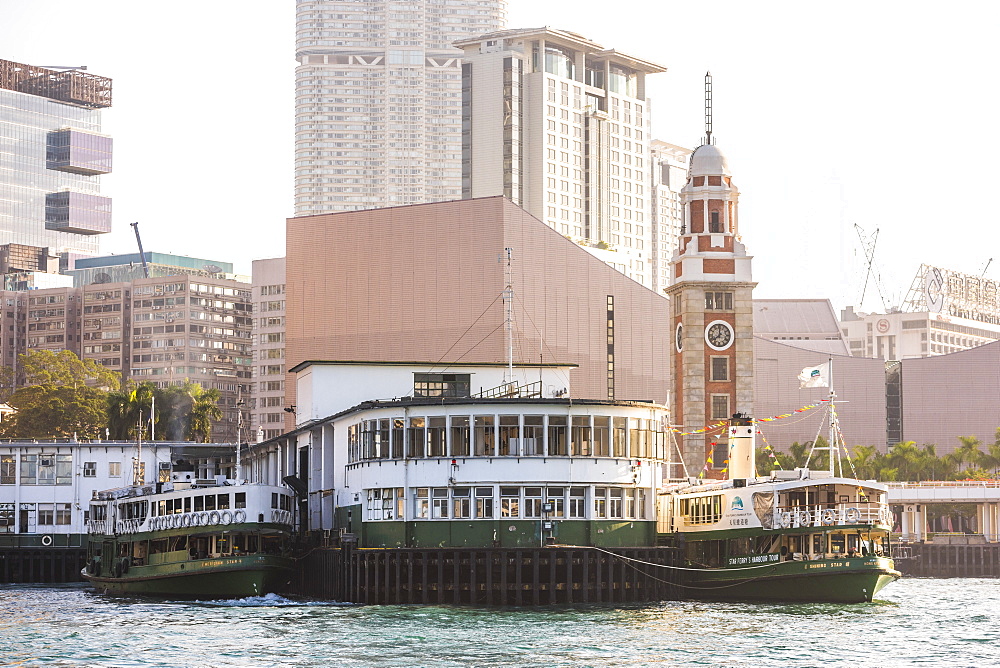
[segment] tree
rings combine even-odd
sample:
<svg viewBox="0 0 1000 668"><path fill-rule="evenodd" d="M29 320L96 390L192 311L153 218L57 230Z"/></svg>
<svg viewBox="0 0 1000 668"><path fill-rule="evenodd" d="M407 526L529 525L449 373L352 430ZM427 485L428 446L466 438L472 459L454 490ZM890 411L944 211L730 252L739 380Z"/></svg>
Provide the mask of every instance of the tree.
<svg viewBox="0 0 1000 668"><path fill-rule="evenodd" d="M19 363L17 371L25 386L40 385L48 385L76 387L86 386L111 391L119 389L121 382L119 373L111 370L91 360L82 360L70 351L33 350L18 356Z"/></svg>
<svg viewBox="0 0 1000 668"><path fill-rule="evenodd" d="M106 422L107 393L97 388L64 386L45 384L21 388L12 395L8 403L18 410L0 425L0 436L8 438L22 438L37 439L77 437L83 439L101 438Z"/></svg>

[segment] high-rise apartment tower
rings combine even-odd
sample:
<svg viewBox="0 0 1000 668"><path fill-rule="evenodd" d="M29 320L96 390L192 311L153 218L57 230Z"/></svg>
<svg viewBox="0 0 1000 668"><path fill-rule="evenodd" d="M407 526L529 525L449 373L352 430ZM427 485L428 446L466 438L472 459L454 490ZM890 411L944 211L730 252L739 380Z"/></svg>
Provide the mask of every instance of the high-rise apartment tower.
<svg viewBox="0 0 1000 668"><path fill-rule="evenodd" d="M295 215L306 215L455 199L461 194L461 51L451 45L457 40L496 30L505 26L506 0L297 0L296 85Z"/></svg>

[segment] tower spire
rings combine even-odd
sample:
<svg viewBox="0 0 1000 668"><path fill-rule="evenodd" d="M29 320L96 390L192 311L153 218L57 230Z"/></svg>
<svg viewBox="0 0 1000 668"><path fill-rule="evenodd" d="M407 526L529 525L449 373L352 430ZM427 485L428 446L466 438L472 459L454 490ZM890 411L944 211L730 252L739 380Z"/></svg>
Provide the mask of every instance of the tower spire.
<svg viewBox="0 0 1000 668"><path fill-rule="evenodd" d="M712 76L709 70L705 76L705 123L706 129L705 144L712 145Z"/></svg>

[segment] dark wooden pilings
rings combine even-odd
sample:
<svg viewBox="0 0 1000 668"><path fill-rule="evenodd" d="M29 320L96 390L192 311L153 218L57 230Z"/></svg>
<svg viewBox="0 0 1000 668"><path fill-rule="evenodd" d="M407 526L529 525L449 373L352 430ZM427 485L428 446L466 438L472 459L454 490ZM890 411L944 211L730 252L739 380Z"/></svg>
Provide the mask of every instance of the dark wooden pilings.
<svg viewBox="0 0 1000 668"><path fill-rule="evenodd" d="M0 584L29 583L61 583L83 581L80 572L86 563L86 549L70 547L16 547L12 548L0 548Z"/></svg>
<svg viewBox="0 0 1000 668"><path fill-rule="evenodd" d="M897 568L907 575L929 577L1000 577L1000 543L980 544L947 544L917 543L909 545L913 558L897 560Z"/></svg>
<svg viewBox="0 0 1000 668"><path fill-rule="evenodd" d="M443 548L437 549L360 549L347 547L316 549L302 558L293 582L293 593L320 598L368 604L449 604L491 606L527 606L578 603L619 603L644 602L678 598L677 570L663 567L678 565L679 555L674 548L628 548L606 551L582 547L562 547L531 549L478 548L472 549Z"/></svg>

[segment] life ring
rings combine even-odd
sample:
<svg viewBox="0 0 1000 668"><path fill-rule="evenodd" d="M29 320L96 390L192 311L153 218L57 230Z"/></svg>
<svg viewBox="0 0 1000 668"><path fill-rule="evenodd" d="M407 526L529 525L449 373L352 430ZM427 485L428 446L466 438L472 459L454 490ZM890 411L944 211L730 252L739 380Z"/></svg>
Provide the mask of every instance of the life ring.
<svg viewBox="0 0 1000 668"><path fill-rule="evenodd" d="M245 510L236 510L234 514L234 521L237 523L242 523L246 522L247 516Z"/></svg>
<svg viewBox="0 0 1000 668"><path fill-rule="evenodd" d="M226 510L221 512L220 520L222 524L227 525L232 524L233 518L231 511Z"/></svg>
<svg viewBox="0 0 1000 668"><path fill-rule="evenodd" d="M861 513L859 509L855 507L850 507L845 512L845 521L848 523L857 523L861 518Z"/></svg>
<svg viewBox="0 0 1000 668"><path fill-rule="evenodd" d="M199 526L207 526L209 523L209 513L204 511L200 513L200 521Z"/></svg>
<svg viewBox="0 0 1000 668"><path fill-rule="evenodd" d="M183 527L187 528L192 526L192 514L186 513L182 516L183 520Z"/></svg>
<svg viewBox="0 0 1000 668"><path fill-rule="evenodd" d="M196 527L200 525L200 514L197 512L193 512L190 514L191 522L190 526Z"/></svg>
<svg viewBox="0 0 1000 668"><path fill-rule="evenodd" d="M175 514L171 516L171 528L181 528L182 524L181 520L181 516L179 514Z"/></svg>
<svg viewBox="0 0 1000 668"><path fill-rule="evenodd" d="M43 535L41 539L41 544L44 546L51 546L53 541L52 536L50 535Z"/></svg>
<svg viewBox="0 0 1000 668"><path fill-rule="evenodd" d="M221 517L218 511L213 510L209 512L209 516L208 517L210 525L219 525Z"/></svg>
<svg viewBox="0 0 1000 668"><path fill-rule="evenodd" d="M810 521L810 515L809 511L804 510L800 510L798 513L798 520L799 526L809 526L811 522Z"/></svg>
<svg viewBox="0 0 1000 668"><path fill-rule="evenodd" d="M791 512L782 512L779 518L780 526L783 528L790 528L792 521L792 516Z"/></svg>
<svg viewBox="0 0 1000 668"><path fill-rule="evenodd" d="M823 511L822 519L823 525L833 525L836 521L836 512L832 509L827 509Z"/></svg>

